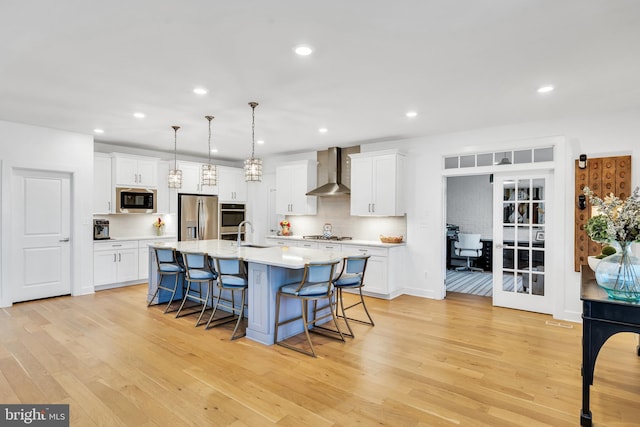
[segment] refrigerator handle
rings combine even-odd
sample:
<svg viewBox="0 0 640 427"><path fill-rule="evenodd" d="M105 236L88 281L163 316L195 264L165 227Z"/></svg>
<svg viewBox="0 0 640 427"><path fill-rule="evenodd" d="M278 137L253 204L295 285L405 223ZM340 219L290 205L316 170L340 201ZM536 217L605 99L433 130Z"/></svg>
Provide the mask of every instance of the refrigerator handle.
<svg viewBox="0 0 640 427"><path fill-rule="evenodd" d="M202 240L204 237L204 222L203 213L204 215L203 208L204 210L202 198L201 200L200 198L198 201L198 214L197 212L198 218L198 240Z"/></svg>

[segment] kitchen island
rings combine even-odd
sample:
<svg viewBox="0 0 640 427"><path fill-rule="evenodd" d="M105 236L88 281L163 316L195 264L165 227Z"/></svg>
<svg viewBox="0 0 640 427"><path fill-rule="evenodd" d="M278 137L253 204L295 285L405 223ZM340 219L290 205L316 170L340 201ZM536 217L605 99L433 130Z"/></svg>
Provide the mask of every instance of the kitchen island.
<svg viewBox="0 0 640 427"><path fill-rule="evenodd" d="M284 246L268 247L237 246L236 242L227 240L201 240L197 241L165 242L154 246L166 248L174 248L179 252L205 252L211 256L239 257L248 263L248 306L247 315L248 321L246 334L248 338L266 345L272 345L274 340L275 306L277 290L284 284L301 280L305 264L312 262L334 262L342 260L346 256L359 254L353 251L336 251ZM150 249L148 300L154 294L157 287L157 270L152 246ZM286 298L281 306L281 316L288 318L300 315L300 304L296 301ZM301 322L294 322L280 328L279 334L283 339L297 334L303 331ZM159 302L167 301L168 293L159 292Z"/></svg>

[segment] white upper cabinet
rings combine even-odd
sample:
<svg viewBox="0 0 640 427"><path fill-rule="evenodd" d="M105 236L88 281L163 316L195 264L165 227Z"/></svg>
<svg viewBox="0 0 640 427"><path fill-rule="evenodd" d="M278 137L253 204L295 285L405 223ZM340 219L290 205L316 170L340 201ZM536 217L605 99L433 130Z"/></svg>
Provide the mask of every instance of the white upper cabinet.
<svg viewBox="0 0 640 427"><path fill-rule="evenodd" d="M245 202L247 199L247 184L245 180L244 171L242 168L237 168L221 166L218 166L218 197L220 202Z"/></svg>
<svg viewBox="0 0 640 427"><path fill-rule="evenodd" d="M351 154L351 215L358 216L400 216L405 214L404 197L401 178L405 156L394 150L387 151Z"/></svg>
<svg viewBox="0 0 640 427"><path fill-rule="evenodd" d="M276 213L283 215L315 215L317 212L317 198L314 196L306 196L307 192L313 189L317 186L317 166L315 161L307 160L299 162L295 162L276 168Z"/></svg>
<svg viewBox="0 0 640 427"><path fill-rule="evenodd" d="M177 161L177 168L182 171L182 186L178 193L204 194L211 195L217 194L218 190L217 186L201 185L201 164L199 163L183 161Z"/></svg>
<svg viewBox="0 0 640 427"><path fill-rule="evenodd" d="M112 168L115 179L115 186L156 188L157 184L157 177L158 159L147 159L117 155L112 158Z"/></svg>
<svg viewBox="0 0 640 427"><path fill-rule="evenodd" d="M111 157L97 153L94 153L94 163L93 208L93 213L98 214L107 214L112 213L112 198L113 194Z"/></svg>

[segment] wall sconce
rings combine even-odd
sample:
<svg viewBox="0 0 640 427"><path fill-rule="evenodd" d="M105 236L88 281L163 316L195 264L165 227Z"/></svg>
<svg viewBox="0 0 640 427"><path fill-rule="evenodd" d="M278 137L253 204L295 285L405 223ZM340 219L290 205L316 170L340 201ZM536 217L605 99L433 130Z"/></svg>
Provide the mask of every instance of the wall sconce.
<svg viewBox="0 0 640 427"><path fill-rule="evenodd" d="M578 167L581 169L585 169L587 165L587 155L585 154L580 154L579 156Z"/></svg>
<svg viewBox="0 0 640 427"><path fill-rule="evenodd" d="M586 209L586 196L582 194L578 196L578 207L581 211L582 210Z"/></svg>

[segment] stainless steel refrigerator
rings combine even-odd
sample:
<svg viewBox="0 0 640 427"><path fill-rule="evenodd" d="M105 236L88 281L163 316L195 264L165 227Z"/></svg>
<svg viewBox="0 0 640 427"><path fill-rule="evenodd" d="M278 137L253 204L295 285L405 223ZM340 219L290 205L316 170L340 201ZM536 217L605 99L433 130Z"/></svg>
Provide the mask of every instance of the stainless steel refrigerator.
<svg viewBox="0 0 640 427"><path fill-rule="evenodd" d="M178 194L178 241L218 239L218 197L211 195Z"/></svg>

